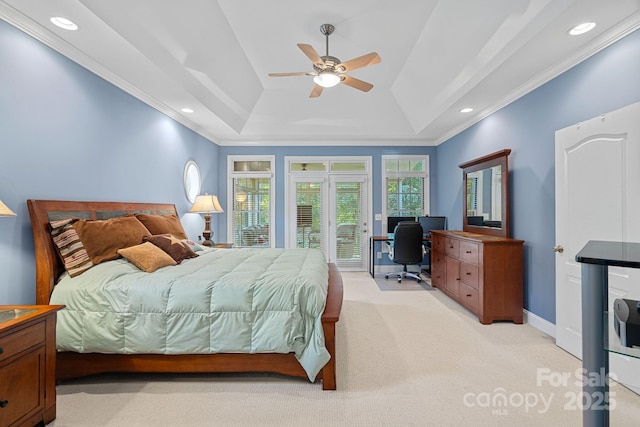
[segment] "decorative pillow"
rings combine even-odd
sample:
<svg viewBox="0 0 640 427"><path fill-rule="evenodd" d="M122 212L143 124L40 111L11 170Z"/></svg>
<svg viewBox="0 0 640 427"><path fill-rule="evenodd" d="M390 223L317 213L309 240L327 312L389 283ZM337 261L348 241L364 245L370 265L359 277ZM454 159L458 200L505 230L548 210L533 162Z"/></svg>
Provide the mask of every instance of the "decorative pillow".
<svg viewBox="0 0 640 427"><path fill-rule="evenodd" d="M122 216L104 220L78 220L73 225L89 256L94 265L105 261L115 259L119 257L118 250L124 248L140 244L143 237L151 235L142 223L133 215Z"/></svg>
<svg viewBox="0 0 640 427"><path fill-rule="evenodd" d="M160 248L179 264L185 259L197 257L198 255L191 249L187 245L183 244L181 240L169 234L163 234L161 235L148 236L143 238L143 242L150 242Z"/></svg>
<svg viewBox="0 0 640 427"><path fill-rule="evenodd" d="M76 219L65 219L50 222L51 232L54 244L67 272L72 277L78 276L85 271L94 266L78 235L73 226Z"/></svg>
<svg viewBox="0 0 640 427"><path fill-rule="evenodd" d="M176 262L166 253L158 247L149 242L146 242L141 244L117 250L117 253L125 258L137 267L142 270L149 273L165 266L175 266Z"/></svg>
<svg viewBox="0 0 640 427"><path fill-rule="evenodd" d="M189 247L191 250L195 252L202 251L204 250L203 246L197 243L192 240L188 239L184 239L183 241L182 239L182 243Z"/></svg>
<svg viewBox="0 0 640 427"><path fill-rule="evenodd" d="M149 231L151 235L170 234L182 240L188 238L182 225L179 219L176 215L164 215L142 214L140 213L135 215Z"/></svg>

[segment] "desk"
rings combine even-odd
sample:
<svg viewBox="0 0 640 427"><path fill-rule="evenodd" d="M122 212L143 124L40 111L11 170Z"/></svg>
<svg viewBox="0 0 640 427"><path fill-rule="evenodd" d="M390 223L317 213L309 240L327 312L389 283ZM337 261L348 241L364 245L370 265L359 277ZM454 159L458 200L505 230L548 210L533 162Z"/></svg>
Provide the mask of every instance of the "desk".
<svg viewBox="0 0 640 427"><path fill-rule="evenodd" d="M369 272L372 278L375 276L375 258L376 260L375 243L378 242L392 242L394 237L388 236L371 236L369 239L369 252L370 256L369 265ZM423 242L428 242L432 239L424 237ZM429 255L430 257L430 250Z"/></svg>
<svg viewBox="0 0 640 427"><path fill-rule="evenodd" d="M608 266L615 266L631 268L640 268L640 243L613 242L603 241L589 241L576 256L576 261L582 263L581 269L582 307L582 354L584 375L599 381L583 381L583 397L589 395L589 402L597 403L583 409L583 426L609 426L609 394L608 389L609 359L605 344L605 323L603 319L604 314L608 309Z"/></svg>

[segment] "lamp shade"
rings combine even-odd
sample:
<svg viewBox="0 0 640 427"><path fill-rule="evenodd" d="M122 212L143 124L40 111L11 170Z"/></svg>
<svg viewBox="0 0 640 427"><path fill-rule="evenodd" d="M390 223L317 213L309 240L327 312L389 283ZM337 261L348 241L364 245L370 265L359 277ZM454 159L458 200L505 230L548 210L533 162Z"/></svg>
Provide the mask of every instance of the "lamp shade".
<svg viewBox="0 0 640 427"><path fill-rule="evenodd" d="M16 214L11 210L1 201L0 202L0 216L16 216Z"/></svg>
<svg viewBox="0 0 640 427"><path fill-rule="evenodd" d="M213 195L206 195L198 195L193 205L189 211L191 213L220 213L224 212L218 200L217 196Z"/></svg>

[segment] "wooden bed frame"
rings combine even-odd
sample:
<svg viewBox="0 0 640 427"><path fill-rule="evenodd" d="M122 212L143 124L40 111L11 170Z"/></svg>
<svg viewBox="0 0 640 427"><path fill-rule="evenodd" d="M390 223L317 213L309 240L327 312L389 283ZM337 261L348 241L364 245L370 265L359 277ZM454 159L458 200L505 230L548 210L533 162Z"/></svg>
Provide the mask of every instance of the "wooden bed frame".
<svg viewBox="0 0 640 427"><path fill-rule="evenodd" d="M293 354L265 353L252 354L230 353L170 355L154 354L113 354L57 352L56 378L60 380L110 372L181 373L221 373L262 372L273 373L302 378L309 378ZM53 288L64 269L56 251L50 233L49 220L68 218L100 219L132 213L178 214L174 204L38 200L27 200L33 230L36 270L36 304L48 306ZM336 390L336 370L335 325L339 320L343 297L342 278L336 266L330 262L329 273L328 294L322 322L326 347L332 357L318 375L324 390Z"/></svg>

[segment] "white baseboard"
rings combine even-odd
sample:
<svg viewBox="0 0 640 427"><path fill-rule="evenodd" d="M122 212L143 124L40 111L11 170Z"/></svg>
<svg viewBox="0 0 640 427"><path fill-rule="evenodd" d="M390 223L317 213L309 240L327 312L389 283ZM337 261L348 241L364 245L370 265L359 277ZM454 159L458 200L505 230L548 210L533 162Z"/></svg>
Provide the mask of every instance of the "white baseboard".
<svg viewBox="0 0 640 427"><path fill-rule="evenodd" d="M556 328L554 324L526 310L523 310L524 317L524 321L535 328L541 331L555 339L556 334L555 331Z"/></svg>

